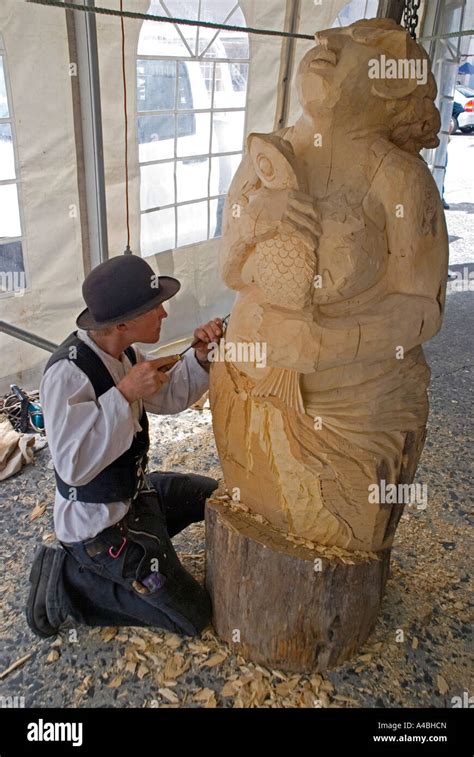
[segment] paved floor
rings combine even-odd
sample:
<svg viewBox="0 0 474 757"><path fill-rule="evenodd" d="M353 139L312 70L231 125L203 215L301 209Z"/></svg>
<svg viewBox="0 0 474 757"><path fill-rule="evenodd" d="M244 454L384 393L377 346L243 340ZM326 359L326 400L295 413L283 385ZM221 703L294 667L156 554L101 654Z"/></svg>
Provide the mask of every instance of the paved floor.
<svg viewBox="0 0 474 757"><path fill-rule="evenodd" d="M452 136L448 148L448 162L445 180L445 198L451 208L446 213L450 244L450 264L452 268L468 263L474 264L474 135L465 135L460 133Z"/></svg>

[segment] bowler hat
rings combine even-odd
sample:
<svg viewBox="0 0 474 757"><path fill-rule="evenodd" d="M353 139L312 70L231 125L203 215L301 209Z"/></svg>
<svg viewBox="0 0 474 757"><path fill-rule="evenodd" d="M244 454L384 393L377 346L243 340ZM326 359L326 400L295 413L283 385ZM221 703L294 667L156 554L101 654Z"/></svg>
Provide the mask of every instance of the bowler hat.
<svg viewBox="0 0 474 757"><path fill-rule="evenodd" d="M149 264L142 258L135 255L122 255L110 259L100 264L89 273L83 282L82 291L87 308L81 312L76 321L78 327L84 329L100 329L132 319L151 310L177 293L181 285L178 280L167 276L157 276Z"/></svg>

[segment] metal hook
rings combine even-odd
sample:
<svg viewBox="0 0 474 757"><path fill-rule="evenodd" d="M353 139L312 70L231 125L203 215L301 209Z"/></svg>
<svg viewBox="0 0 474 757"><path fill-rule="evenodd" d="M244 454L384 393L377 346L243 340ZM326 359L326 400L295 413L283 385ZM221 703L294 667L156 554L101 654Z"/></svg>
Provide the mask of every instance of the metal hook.
<svg viewBox="0 0 474 757"><path fill-rule="evenodd" d="M109 547L108 553L113 559L117 559L119 557L123 550L127 542L127 538L124 536L121 544L117 552L115 554L113 551L113 546Z"/></svg>

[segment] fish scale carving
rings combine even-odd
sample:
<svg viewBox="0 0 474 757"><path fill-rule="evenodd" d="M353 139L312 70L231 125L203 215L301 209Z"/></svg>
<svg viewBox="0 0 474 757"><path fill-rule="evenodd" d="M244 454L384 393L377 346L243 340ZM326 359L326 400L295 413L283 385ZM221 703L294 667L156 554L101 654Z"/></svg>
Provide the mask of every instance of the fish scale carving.
<svg viewBox="0 0 474 757"><path fill-rule="evenodd" d="M282 233L257 245L256 279L259 286L271 303L295 309L303 309L311 304L316 264L316 254L307 245L296 236Z"/></svg>

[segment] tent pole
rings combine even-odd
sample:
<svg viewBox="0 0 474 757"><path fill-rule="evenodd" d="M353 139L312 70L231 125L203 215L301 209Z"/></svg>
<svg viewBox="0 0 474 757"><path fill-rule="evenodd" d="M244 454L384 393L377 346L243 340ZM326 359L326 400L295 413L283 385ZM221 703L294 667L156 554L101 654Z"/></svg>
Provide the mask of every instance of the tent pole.
<svg viewBox="0 0 474 757"><path fill-rule="evenodd" d="M79 81L77 73L77 51L74 12L66 9L66 24L70 64L75 75L70 75L71 85L74 128L74 139L76 154L77 178L82 254L85 276L91 271L90 237L86 195L86 174L84 150L84 140L82 126L82 118Z"/></svg>
<svg viewBox="0 0 474 757"><path fill-rule="evenodd" d="M86 199L90 249L90 268L94 267L108 258L107 222L101 107L99 65L97 39L96 18L94 13L74 12L74 19L77 53L77 63L80 93L80 104L82 129ZM94 0L78 0L77 4L94 6Z"/></svg>
<svg viewBox="0 0 474 757"><path fill-rule="evenodd" d="M49 352L53 353L57 350L58 345L33 333L12 325L0 319L0 331L8 335L24 341Z"/></svg>
<svg viewBox="0 0 474 757"><path fill-rule="evenodd" d="M290 88L294 63L296 39L292 37L286 40L284 74L282 80L282 93L280 97L280 106L277 112L276 125L276 129L280 129L285 127L287 123L290 101ZM299 24L300 12L300 0L289 0L291 10L288 30L293 34L297 32Z"/></svg>

